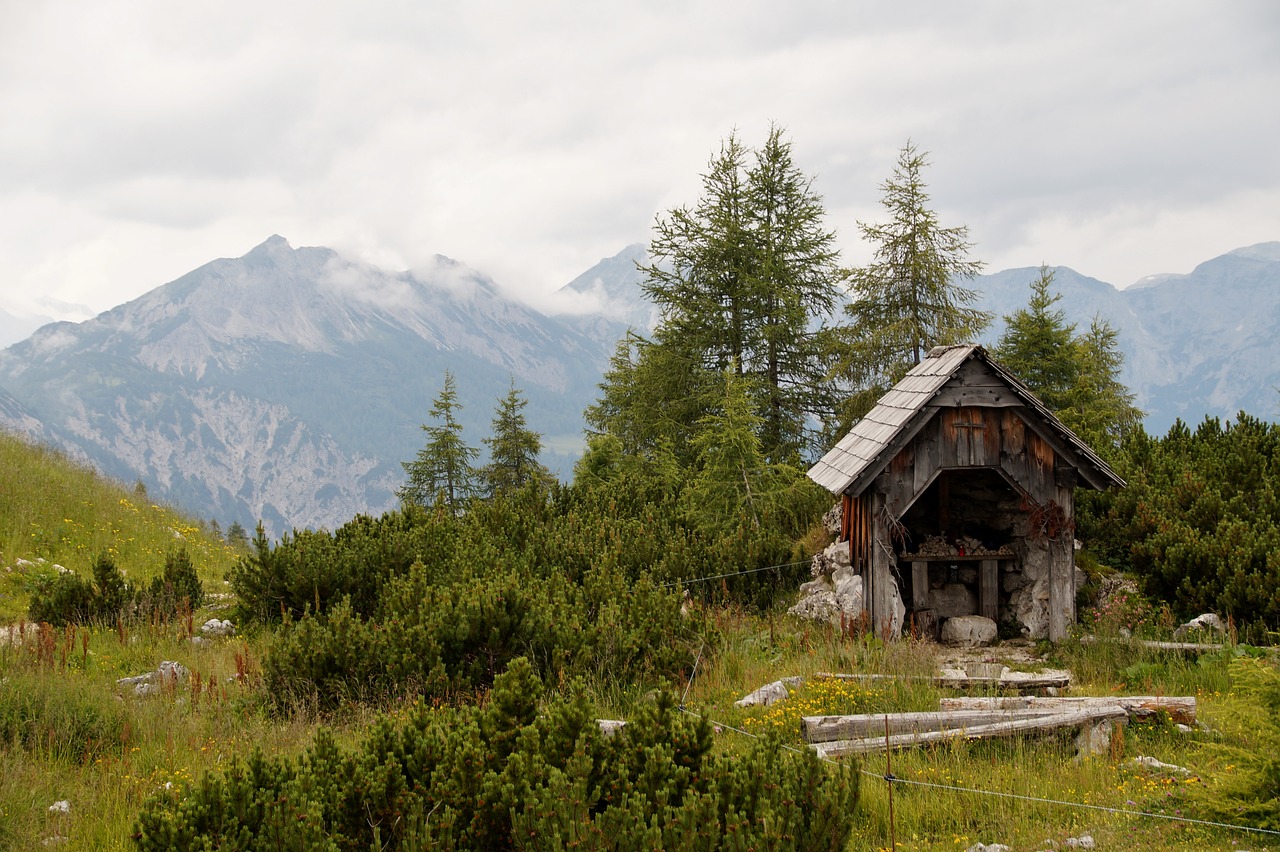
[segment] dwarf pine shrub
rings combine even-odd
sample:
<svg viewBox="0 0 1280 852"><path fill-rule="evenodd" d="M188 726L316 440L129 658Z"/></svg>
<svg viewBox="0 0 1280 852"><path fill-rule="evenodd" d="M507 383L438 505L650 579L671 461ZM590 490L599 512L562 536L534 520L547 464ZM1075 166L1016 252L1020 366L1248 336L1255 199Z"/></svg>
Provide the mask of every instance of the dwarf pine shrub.
<svg viewBox="0 0 1280 852"><path fill-rule="evenodd" d="M162 790L147 801L136 823L134 841L142 850L229 849L561 849L571 845L629 849L840 849L849 842L859 781L853 768L824 764L811 754L787 752L765 740L745 754L712 756L709 724L680 712L672 697L664 695L642 707L635 718L610 738L601 733L592 708L579 689L542 703L542 684L528 660L519 657L497 678L484 706L432 708L421 703L402 724L383 718L359 745L347 751L323 731L301 758L266 758L260 751L184 791Z"/></svg>
<svg viewBox="0 0 1280 852"><path fill-rule="evenodd" d="M92 567L93 580L87 580L70 571L59 572L37 585L32 594L28 614L31 621L61 626L68 624L83 624L95 621L113 623L119 619L136 617L169 619L185 608L189 611L200 607L204 599L204 590L193 563L185 549L167 554L163 571L146 587L139 589L128 583L110 555L104 552L97 557Z"/></svg>

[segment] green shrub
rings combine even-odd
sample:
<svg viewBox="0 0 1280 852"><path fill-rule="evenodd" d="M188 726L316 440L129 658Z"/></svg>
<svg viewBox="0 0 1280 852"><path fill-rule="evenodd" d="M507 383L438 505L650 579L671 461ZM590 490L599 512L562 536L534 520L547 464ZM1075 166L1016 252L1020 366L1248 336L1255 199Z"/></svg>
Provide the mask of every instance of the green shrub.
<svg viewBox="0 0 1280 852"><path fill-rule="evenodd" d="M89 581L72 572L60 572L37 584L32 593L28 614L31 621L58 626L96 621L113 623L120 618L145 617L171 618L185 607L192 611L202 605L204 597L203 586L185 549L168 554L162 573L144 590L139 590L127 582L112 558L105 552L98 556L92 568L93 582Z"/></svg>
<svg viewBox="0 0 1280 852"><path fill-rule="evenodd" d="M746 754L712 756L710 726L678 711L671 696L660 696L611 738L603 735L581 691L547 701L538 713L543 686L528 661L518 657L496 681L485 706L432 709L421 703L403 725L383 719L359 745L347 752L323 731L301 759L268 759L260 753L196 784L184 795L164 790L147 801L136 823L135 843L142 850L295 848L306 849L561 849L575 844L630 849L839 849L848 844L858 790L857 773L850 768L825 764L812 755L787 752L764 740Z"/></svg>
<svg viewBox="0 0 1280 852"><path fill-rule="evenodd" d="M467 573L446 584L419 563L405 577L394 580L386 587L379 609L372 618L362 618L346 600L320 616L308 614L283 626L262 667L268 690L282 706L298 704L332 710L347 700L377 699L407 693L444 697L487 689L516 656L529 657L542 677L558 681L580 676L618 679L631 683L678 675L692 663L692 651L702 630L700 622L682 617L680 596L671 589L659 589L646 581L629 585L609 571L592 571L579 586L559 576L538 577L526 572Z"/></svg>

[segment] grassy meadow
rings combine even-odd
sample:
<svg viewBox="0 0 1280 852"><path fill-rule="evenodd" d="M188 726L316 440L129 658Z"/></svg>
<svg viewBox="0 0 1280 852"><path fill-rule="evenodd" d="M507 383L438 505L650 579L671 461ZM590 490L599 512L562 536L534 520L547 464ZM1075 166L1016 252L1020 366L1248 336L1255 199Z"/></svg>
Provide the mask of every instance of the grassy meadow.
<svg viewBox="0 0 1280 852"><path fill-rule="evenodd" d="M300 754L323 724L343 743L355 742L382 716L404 714L403 699L376 706L350 705L323 717L304 706L273 713L258 673L274 639L269 630L198 643L190 641L204 620L230 612L222 581L238 554L194 521L49 452L0 435L0 623L8 624L8 642L0 642L0 848L129 849L138 811L154 793L180 791L259 748L271 754ZM1280 849L1280 838L1102 810L1139 811L1224 820L1221 795L1242 768L1240 754L1267 748L1254 705L1241 691L1238 677L1251 666L1275 665L1265 650L1236 646L1194 657L1155 651L1131 641L1084 643L1075 640L1037 647L1046 665L1069 668L1077 675L1071 693L1196 695L1204 728L1186 734L1167 722L1129 724L1103 755L1077 760L1072 735L947 744L863 758L858 830L850 849L967 849L976 842L1006 844L1015 850L1064 848L1069 838L1090 834L1100 849ZM599 717L624 719L660 685L680 696L685 709L716 724L716 749L745 751L753 737L773 737L789 748L804 749L798 720L803 715L936 709L941 693L927 677L938 669L940 648L912 640L888 643L783 615L724 606L705 612L716 650L698 656L691 681L621 687L604 676L588 685ZM97 553L109 552L130 579L147 580L162 568L166 554L180 545L189 552L212 599L200 612L163 623L41 627L23 620L33 584L56 564L84 574ZM179 661L191 674L156 695L138 698L115 681L155 669L163 659ZM805 678L788 700L767 708L736 709L734 701L762 685L790 675ZM870 685L817 677L821 672L863 672L903 676ZM1131 760L1141 754L1191 769L1189 776L1138 768ZM1009 648L996 645L985 656L999 662ZM889 786L882 777L889 772L906 783Z"/></svg>

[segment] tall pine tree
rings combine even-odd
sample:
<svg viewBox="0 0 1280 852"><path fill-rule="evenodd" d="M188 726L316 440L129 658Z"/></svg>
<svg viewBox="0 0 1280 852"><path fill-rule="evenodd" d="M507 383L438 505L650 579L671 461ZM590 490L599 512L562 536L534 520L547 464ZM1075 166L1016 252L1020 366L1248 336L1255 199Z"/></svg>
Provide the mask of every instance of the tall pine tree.
<svg viewBox="0 0 1280 852"><path fill-rule="evenodd" d="M1006 326L994 351L995 356L1032 390L1052 411L1059 412L1066 408L1080 372L1074 325L1066 322L1064 310L1055 307L1061 299L1061 294L1052 291L1054 271L1042 264L1037 278L1031 283L1031 297L1026 307L1004 317Z"/></svg>
<svg viewBox="0 0 1280 852"><path fill-rule="evenodd" d="M512 380L508 395L499 402L492 424L492 437L483 439L490 451L490 461L479 473L488 496L515 491L532 482L549 478L550 474L538 460L541 449L541 437L528 428L523 411L527 402Z"/></svg>
<svg viewBox="0 0 1280 852"><path fill-rule="evenodd" d="M457 413L461 410L452 373L446 370L443 388L433 403L430 413L437 425L422 424L422 428L428 437L427 443L418 453L413 461L401 463L407 474L407 482L396 492L402 501L429 507L439 500L455 514L460 512L466 500L475 494L476 476L473 464L478 454L477 449L463 442L461 425L457 419Z"/></svg>
<svg viewBox="0 0 1280 852"><path fill-rule="evenodd" d="M857 223L864 237L876 247L871 264L850 271L854 300L846 307L852 324L838 336L833 371L847 383L852 391L843 413L844 426L862 416L888 388L894 384L934 346L975 341L990 323L991 314L972 307L979 294L961 284L981 271L983 263L967 258L971 246L967 226L941 228L920 172L928 165L927 155L909 141L900 151L893 175L882 184L882 202L890 220L880 224Z"/></svg>
<svg viewBox="0 0 1280 852"><path fill-rule="evenodd" d="M760 434L764 455L772 461L793 460L812 447L810 419L828 410L818 331L835 308L840 280L833 232L824 227L824 208L810 181L793 163L790 143L775 125L762 149L750 152L731 134L703 175L703 193L696 206L675 209L657 218L643 288L662 311L663 321L648 349L641 347L633 366L641 372L649 359L678 367L675 384L700 395L714 395L716 382L707 379L727 369L749 379L761 413ZM686 445L702 404L688 399L646 397L638 403L649 407L676 404L685 410L677 423L677 446Z"/></svg>

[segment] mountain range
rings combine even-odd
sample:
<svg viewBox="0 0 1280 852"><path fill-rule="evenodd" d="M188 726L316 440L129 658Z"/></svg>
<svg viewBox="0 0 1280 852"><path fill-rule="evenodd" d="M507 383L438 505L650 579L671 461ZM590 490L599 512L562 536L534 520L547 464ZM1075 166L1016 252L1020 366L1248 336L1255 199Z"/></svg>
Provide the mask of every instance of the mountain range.
<svg viewBox="0 0 1280 852"><path fill-rule="evenodd" d="M252 526L260 518L274 537L293 528L341 525L355 514L390 509L404 476L402 467L426 442L420 429L449 369L455 376L465 440L481 450L496 405L513 384L528 398L527 423L544 437L544 463L566 477L583 444L583 411L594 399L609 358L628 327L649 332L659 317L640 289L644 246L635 244L584 272L557 293L560 312L536 310L506 296L490 278L444 256L413 272L390 272L344 258L328 248L294 248L275 235L240 258L218 259L88 321L51 323L0 352L0 425L62 448L114 478L143 483L151 494L208 518ZM1162 433L1178 416L1194 425L1206 415L1232 417L1241 409L1268 420L1276 415L1280 357L1280 241L1240 249L1203 263L1189 274L1154 277L1123 291L1060 266L1054 269L1061 309L1083 329L1095 315L1112 322L1127 360L1123 375L1147 413L1147 430ZM1013 269L978 277L973 286L998 319L1026 305L1037 269ZM986 342L998 340L999 319Z"/></svg>

